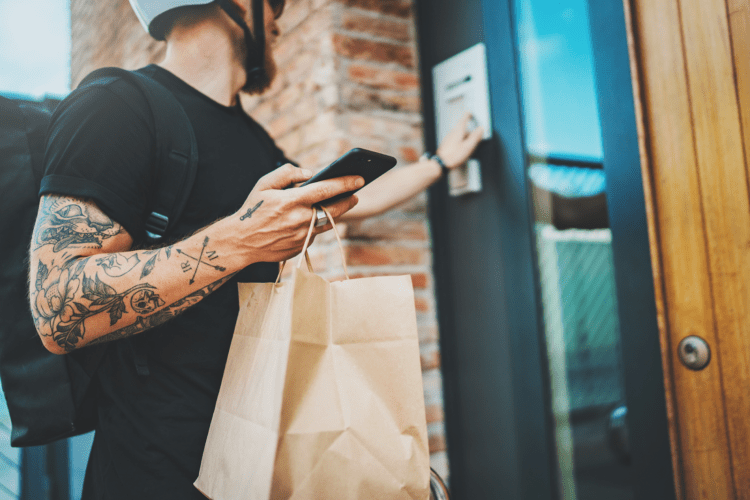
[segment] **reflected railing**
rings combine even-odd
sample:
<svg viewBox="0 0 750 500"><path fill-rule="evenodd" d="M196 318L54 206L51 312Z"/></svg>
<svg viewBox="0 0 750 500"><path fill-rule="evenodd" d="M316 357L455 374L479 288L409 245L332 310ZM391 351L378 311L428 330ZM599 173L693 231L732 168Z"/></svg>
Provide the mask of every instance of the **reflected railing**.
<svg viewBox="0 0 750 500"><path fill-rule="evenodd" d="M610 230L608 224L603 164L600 160L529 154L529 175L535 214L535 227L545 340L550 376L551 399L562 493L565 500L599 498L606 492L607 498L629 499L629 461L620 351L620 337ZM597 484L604 474L610 478L605 489Z"/></svg>

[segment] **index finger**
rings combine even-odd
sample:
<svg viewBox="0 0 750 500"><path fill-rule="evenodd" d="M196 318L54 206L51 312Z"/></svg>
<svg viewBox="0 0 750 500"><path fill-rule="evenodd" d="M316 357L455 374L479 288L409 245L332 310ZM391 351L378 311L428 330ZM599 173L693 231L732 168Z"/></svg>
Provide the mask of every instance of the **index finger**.
<svg viewBox="0 0 750 500"><path fill-rule="evenodd" d="M296 189L301 203L311 206L329 199L335 196L356 190L364 186L364 179L359 176L349 175L316 182Z"/></svg>

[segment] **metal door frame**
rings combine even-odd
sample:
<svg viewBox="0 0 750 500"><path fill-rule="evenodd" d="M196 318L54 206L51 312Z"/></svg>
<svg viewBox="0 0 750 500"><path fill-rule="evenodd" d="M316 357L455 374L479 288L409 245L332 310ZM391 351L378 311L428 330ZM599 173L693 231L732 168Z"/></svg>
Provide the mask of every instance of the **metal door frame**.
<svg viewBox="0 0 750 500"><path fill-rule="evenodd" d="M430 191L430 210L439 323L451 487L455 498L555 499L559 496L546 361L544 349L530 194L527 178L518 72L518 47L511 0L416 0L421 68L425 142L428 149L436 148L431 69L434 64L482 40L487 46L494 138L476 152L483 165L484 192L465 199L449 198L444 182ZM652 275L623 6L619 0L589 1L604 156L622 343L622 353L636 499L668 500L675 497ZM494 270L485 274L502 284L483 288L498 309L495 322L481 326L458 324L462 313L455 308L462 290L456 288L456 264L469 257L476 266ZM484 213L475 242L462 242L466 250L450 243L462 215ZM477 352L477 346L494 354L467 361L467 353ZM461 33L473 27L477 33Z"/></svg>

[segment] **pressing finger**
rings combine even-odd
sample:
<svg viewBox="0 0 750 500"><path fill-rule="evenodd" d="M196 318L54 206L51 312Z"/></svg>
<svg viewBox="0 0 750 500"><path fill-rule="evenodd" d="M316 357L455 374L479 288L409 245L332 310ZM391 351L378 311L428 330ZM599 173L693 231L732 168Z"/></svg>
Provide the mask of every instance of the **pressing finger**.
<svg viewBox="0 0 750 500"><path fill-rule="evenodd" d="M472 151L480 143L484 135L484 131L483 127L479 126L472 131L468 136L466 140L471 146Z"/></svg>

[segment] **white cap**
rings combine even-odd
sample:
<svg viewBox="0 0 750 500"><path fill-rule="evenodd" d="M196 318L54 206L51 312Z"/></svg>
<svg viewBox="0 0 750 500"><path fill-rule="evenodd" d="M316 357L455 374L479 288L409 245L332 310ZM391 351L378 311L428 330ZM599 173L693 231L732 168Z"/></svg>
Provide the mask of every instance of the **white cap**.
<svg viewBox="0 0 750 500"><path fill-rule="evenodd" d="M153 21L160 15L175 8L189 6L210 4L215 0L129 0L132 7L145 30L153 36L151 29Z"/></svg>

